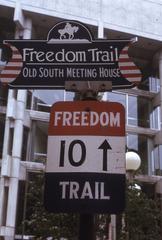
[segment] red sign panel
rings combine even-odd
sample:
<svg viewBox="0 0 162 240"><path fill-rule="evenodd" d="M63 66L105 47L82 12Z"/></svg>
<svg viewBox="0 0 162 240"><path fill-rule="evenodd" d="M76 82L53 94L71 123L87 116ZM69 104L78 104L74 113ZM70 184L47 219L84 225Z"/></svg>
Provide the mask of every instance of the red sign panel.
<svg viewBox="0 0 162 240"><path fill-rule="evenodd" d="M91 135L96 136L94 135L101 136L125 136L125 111L123 105L115 102L108 102L86 101L87 102L81 101L77 101L75 102L59 102L53 105L51 112L50 124L49 131L49 135Z"/></svg>

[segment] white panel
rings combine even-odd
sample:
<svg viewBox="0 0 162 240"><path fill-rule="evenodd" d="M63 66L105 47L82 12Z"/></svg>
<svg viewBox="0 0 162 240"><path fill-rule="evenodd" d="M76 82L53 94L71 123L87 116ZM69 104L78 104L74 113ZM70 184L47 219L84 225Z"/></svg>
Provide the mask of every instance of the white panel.
<svg viewBox="0 0 162 240"><path fill-rule="evenodd" d="M8 199L8 205L7 212L6 225L14 228L15 224L16 214L16 207L15 207L17 204L17 199L18 183L18 179L14 178L10 178L9 194Z"/></svg>
<svg viewBox="0 0 162 240"><path fill-rule="evenodd" d="M19 26L17 27L23 28L24 26L24 18L23 13L21 7L21 5L19 0L17 0L16 3L16 5L14 13L14 19L15 23Z"/></svg>
<svg viewBox="0 0 162 240"><path fill-rule="evenodd" d="M2 168L1 173L2 176L8 176L9 177L10 176L11 168L11 156L8 155L7 154L3 160Z"/></svg>
<svg viewBox="0 0 162 240"><path fill-rule="evenodd" d="M47 161L46 172L83 172L118 173L122 174L125 173L125 137L120 137L90 136L48 136L48 146ZM72 166L69 161L69 146L76 140L80 140L83 144L83 149L85 145L86 151L86 156L84 162L79 166ZM77 143L79 144L74 144L72 152L72 156L73 160L77 163L81 161L82 155L82 149L81 144ZM105 138L109 144L111 148L106 150L99 149L100 145L105 141ZM107 170L103 170L103 162L104 156L107 160ZM62 157L61 154L61 141L65 141L65 149L63 155L63 144L62 147ZM61 159L62 159L64 166L60 166Z"/></svg>
<svg viewBox="0 0 162 240"><path fill-rule="evenodd" d="M7 117L15 119L16 111L16 100L14 98L10 98L8 102L7 109Z"/></svg>

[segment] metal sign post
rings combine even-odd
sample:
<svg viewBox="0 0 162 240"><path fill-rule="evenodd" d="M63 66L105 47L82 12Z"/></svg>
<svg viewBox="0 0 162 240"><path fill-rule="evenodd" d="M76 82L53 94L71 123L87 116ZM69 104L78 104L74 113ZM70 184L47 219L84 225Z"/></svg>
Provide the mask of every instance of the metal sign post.
<svg viewBox="0 0 162 240"><path fill-rule="evenodd" d="M88 240L93 239L94 232L93 225L93 213L106 213L115 214L123 211L125 204L125 112L123 106L118 103L110 102L86 101L64 102L59 102L53 105L51 112L48 142L48 151L45 178L45 205L47 210L51 212L78 212L81 214L80 219L80 239ZM89 226L89 230L86 234L87 226Z"/></svg>

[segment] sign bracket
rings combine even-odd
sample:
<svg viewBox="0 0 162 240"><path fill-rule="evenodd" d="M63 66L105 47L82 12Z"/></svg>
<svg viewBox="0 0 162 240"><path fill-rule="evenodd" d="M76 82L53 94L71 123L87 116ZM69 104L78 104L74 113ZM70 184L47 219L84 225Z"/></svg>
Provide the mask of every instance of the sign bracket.
<svg viewBox="0 0 162 240"><path fill-rule="evenodd" d="M104 81L76 81L78 82L74 81L65 81L65 90L75 92L83 92L88 91L99 92L103 92L112 90L112 82Z"/></svg>
<svg viewBox="0 0 162 240"><path fill-rule="evenodd" d="M85 100L89 99L90 100L98 100L98 94L99 92L112 91L112 82L98 81L76 81L65 81L65 90L67 91L76 92L76 99Z"/></svg>

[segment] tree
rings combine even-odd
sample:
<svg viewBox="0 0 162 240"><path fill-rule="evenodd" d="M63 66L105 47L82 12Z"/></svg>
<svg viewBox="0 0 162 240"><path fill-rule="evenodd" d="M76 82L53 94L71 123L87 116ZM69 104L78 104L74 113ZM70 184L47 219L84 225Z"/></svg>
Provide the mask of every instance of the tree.
<svg viewBox="0 0 162 240"><path fill-rule="evenodd" d="M57 239L64 238L73 239L77 236L78 228L78 215L76 214L58 214L48 213L45 209L43 205L43 197L44 175L42 174L35 173L32 175L30 175L28 183L27 201L26 212L26 216L25 221L21 224L24 224L24 229L25 235L33 235L38 239L44 239L48 237L52 237L57 240Z"/></svg>
<svg viewBox="0 0 162 240"><path fill-rule="evenodd" d="M48 237L53 237L53 239L57 240L61 238L66 238L69 240L77 239L79 227L79 214L55 214L49 213L44 209L43 204L43 191L44 175L36 173L30 174L28 183L27 200L25 221L21 222L24 227L24 234L29 235L34 235L38 239L44 239ZM161 222L161 218L158 200L150 198L143 192L135 187L135 182L127 187L126 196L127 199L125 212L122 214L117 216L117 240L161 240L161 230L160 226ZM95 216L96 224L96 235L97 239L103 240L107 237L108 231L108 225L110 220L110 216L105 214L100 214ZM19 226L19 233L21 234L22 227Z"/></svg>
<svg viewBox="0 0 162 240"><path fill-rule="evenodd" d="M161 228L160 226L161 222L161 218L158 200L149 198L145 193L135 187L135 184L130 184L127 190L127 202L125 212L122 216L123 217L119 216L122 231L118 232L119 238L121 240L155 240L153 239L160 240L161 238Z"/></svg>

